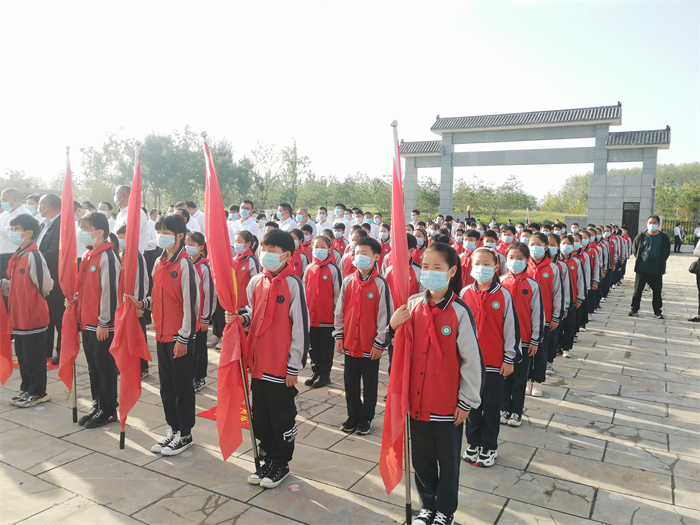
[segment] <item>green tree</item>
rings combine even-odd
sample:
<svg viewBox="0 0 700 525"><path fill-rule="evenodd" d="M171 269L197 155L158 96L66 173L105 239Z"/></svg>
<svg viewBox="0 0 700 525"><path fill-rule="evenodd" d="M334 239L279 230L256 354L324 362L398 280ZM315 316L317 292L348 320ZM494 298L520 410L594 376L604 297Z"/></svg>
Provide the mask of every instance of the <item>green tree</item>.
<svg viewBox="0 0 700 525"><path fill-rule="evenodd" d="M256 147L251 153L253 174L255 181L255 193L256 199L253 199L256 205L257 209L266 209L270 201L270 197L275 193L273 187L277 185L282 167L281 162L280 154L274 147L258 142Z"/></svg>
<svg viewBox="0 0 700 525"><path fill-rule="evenodd" d="M280 181L282 188L282 199L289 203L295 209L300 186L304 179L310 172L309 168L310 160L307 156L299 156L297 146L296 140L292 140L292 146L284 147L281 154L283 167L280 173Z"/></svg>

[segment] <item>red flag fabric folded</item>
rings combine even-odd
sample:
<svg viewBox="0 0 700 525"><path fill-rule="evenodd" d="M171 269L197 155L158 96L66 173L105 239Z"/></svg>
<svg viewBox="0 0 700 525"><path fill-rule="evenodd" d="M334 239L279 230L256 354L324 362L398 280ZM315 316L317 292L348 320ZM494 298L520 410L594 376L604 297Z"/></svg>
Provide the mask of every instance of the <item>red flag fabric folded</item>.
<svg viewBox="0 0 700 525"><path fill-rule="evenodd" d="M58 270L59 284L64 295L70 302L77 292L77 277L78 269L73 187L68 148L67 147L66 160L66 174L62 190L60 225L59 266ZM73 387L73 367L79 351L80 345L76 303L65 309L62 322L61 347L58 375L70 391Z"/></svg>
<svg viewBox="0 0 700 525"><path fill-rule="evenodd" d="M392 366L387 396L379 464L381 475L388 495L396 487L401 480L403 472L403 450L405 422L408 412L408 388L410 368L410 352L413 337L411 323L407 322L398 328L394 337ZM394 153L392 196L392 223L391 236L393 268L389 278L393 280L390 284L392 292L396 291L398 297L393 298L396 306L407 304L409 288L408 248L405 228L401 227L405 222L400 154L397 129L394 122Z"/></svg>
<svg viewBox="0 0 700 525"><path fill-rule="evenodd" d="M224 461L242 444L242 434L239 408L244 399L243 380L248 381L241 376L240 359L247 354L247 340L239 319L234 323L226 325L222 335L222 342L218 374L218 390L217 427L219 435L219 443ZM226 312L236 312L237 298L237 291L230 247L230 243L223 202L211 152L205 139L204 146L206 169L205 214L208 254L213 280L219 302Z"/></svg>
<svg viewBox="0 0 700 525"><path fill-rule="evenodd" d="M9 319L4 302L0 297L0 384L4 385L12 373L13 368L12 363L12 350L10 332L8 323Z"/></svg>
<svg viewBox="0 0 700 525"><path fill-rule="evenodd" d="M138 320L136 308L130 300L123 302L123 293L131 293L136 282L141 219L141 177L140 154L137 149L134 176L128 205L126 243L120 276L119 299L120 303L115 313L115 325L114 336L110 349L120 373L119 409L121 428L124 429L127 416L141 395L141 382L140 359L151 360L150 353Z"/></svg>

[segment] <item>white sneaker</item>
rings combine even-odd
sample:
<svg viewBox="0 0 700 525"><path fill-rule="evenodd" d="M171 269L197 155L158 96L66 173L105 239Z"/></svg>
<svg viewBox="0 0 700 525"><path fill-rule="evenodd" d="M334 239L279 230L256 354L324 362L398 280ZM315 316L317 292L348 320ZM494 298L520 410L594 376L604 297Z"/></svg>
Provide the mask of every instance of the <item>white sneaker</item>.
<svg viewBox="0 0 700 525"><path fill-rule="evenodd" d="M476 461L476 465L482 467L488 467L493 466L497 457L497 450L484 450L482 449Z"/></svg>
<svg viewBox="0 0 700 525"><path fill-rule="evenodd" d="M500 424L506 425L507 424L509 419L510 419L510 413L507 411L500 411Z"/></svg>
<svg viewBox="0 0 700 525"><path fill-rule="evenodd" d="M531 382L527 382L525 391L525 395L530 395L531 393L533 383Z"/></svg>
<svg viewBox="0 0 700 525"><path fill-rule="evenodd" d="M210 334L207 340L207 345L206 343L207 348L214 348L219 341L220 339L216 336L214 334Z"/></svg>
<svg viewBox="0 0 700 525"><path fill-rule="evenodd" d="M475 463L479 456L480 451L480 447L471 447L469 444L463 453L462 459L470 463Z"/></svg>
<svg viewBox="0 0 700 525"><path fill-rule="evenodd" d="M175 434L169 429L166 433L165 437L159 442L155 444L151 447L151 451L155 453L161 453L162 449L169 445L171 441L175 438L176 434Z"/></svg>
<svg viewBox="0 0 700 525"><path fill-rule="evenodd" d="M216 343L215 348L217 349L221 349L222 341L223 340L220 340Z"/></svg>
<svg viewBox="0 0 700 525"><path fill-rule="evenodd" d="M424 508L422 508L419 513L417 517L412 520L412 525L432 525L435 512Z"/></svg>
<svg viewBox="0 0 700 525"><path fill-rule="evenodd" d="M542 387L541 383L534 382L532 385L531 395L534 397L542 397Z"/></svg>
<svg viewBox="0 0 700 525"><path fill-rule="evenodd" d="M571 356L570 351L566 350L562 350L562 357L566 358L570 358Z"/></svg>
<svg viewBox="0 0 700 525"><path fill-rule="evenodd" d="M546 372L545 370L546 375L551 375L554 373L553 364L548 362L547 361L546 368Z"/></svg>
<svg viewBox="0 0 700 525"><path fill-rule="evenodd" d="M580 327L580 331L582 332L586 332L587 330L588 329L584 326L585 327ZM590 315L589 317L589 322L590 320Z"/></svg>

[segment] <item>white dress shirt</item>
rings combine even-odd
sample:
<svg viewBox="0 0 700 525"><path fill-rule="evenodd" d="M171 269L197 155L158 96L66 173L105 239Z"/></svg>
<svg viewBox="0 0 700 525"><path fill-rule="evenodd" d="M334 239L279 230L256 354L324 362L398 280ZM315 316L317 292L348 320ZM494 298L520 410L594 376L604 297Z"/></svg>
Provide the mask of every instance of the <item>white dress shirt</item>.
<svg viewBox="0 0 700 525"><path fill-rule="evenodd" d="M202 211L198 209L195 213L191 215L191 218L195 219L199 224L201 232L206 235L205 215Z"/></svg>
<svg viewBox="0 0 700 525"><path fill-rule="evenodd" d="M310 219L306 220L306 224L310 225L312 228L312 237L315 237L317 234L317 227L315 222ZM300 223L299 222L297 228L302 228L300 227L304 224Z"/></svg>
<svg viewBox="0 0 700 525"><path fill-rule="evenodd" d="M20 205L14 210L0 214L0 254L12 254L17 250L18 246L9 241L9 228L11 220L18 215L25 214L31 215L28 209L24 205Z"/></svg>
<svg viewBox="0 0 700 525"><path fill-rule="evenodd" d="M143 254L147 247L150 236L148 229L148 218L144 212L140 210L141 218L139 240L139 251ZM128 205L120 210L117 216L116 223L114 229L115 232L123 225L127 224L128 210Z"/></svg>
<svg viewBox="0 0 700 525"><path fill-rule="evenodd" d="M278 223L281 230L289 232L293 229L298 228L298 224L295 220L290 217L289 218L285 220Z"/></svg>

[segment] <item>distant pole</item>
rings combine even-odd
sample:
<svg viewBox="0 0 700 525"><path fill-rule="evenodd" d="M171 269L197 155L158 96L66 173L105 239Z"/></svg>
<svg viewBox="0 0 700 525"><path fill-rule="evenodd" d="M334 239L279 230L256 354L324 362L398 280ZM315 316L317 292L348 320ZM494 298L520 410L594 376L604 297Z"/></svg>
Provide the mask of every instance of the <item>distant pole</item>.
<svg viewBox="0 0 700 525"><path fill-rule="evenodd" d="M471 206L468 206L467 209L467 218L470 219L471 219Z"/></svg>

